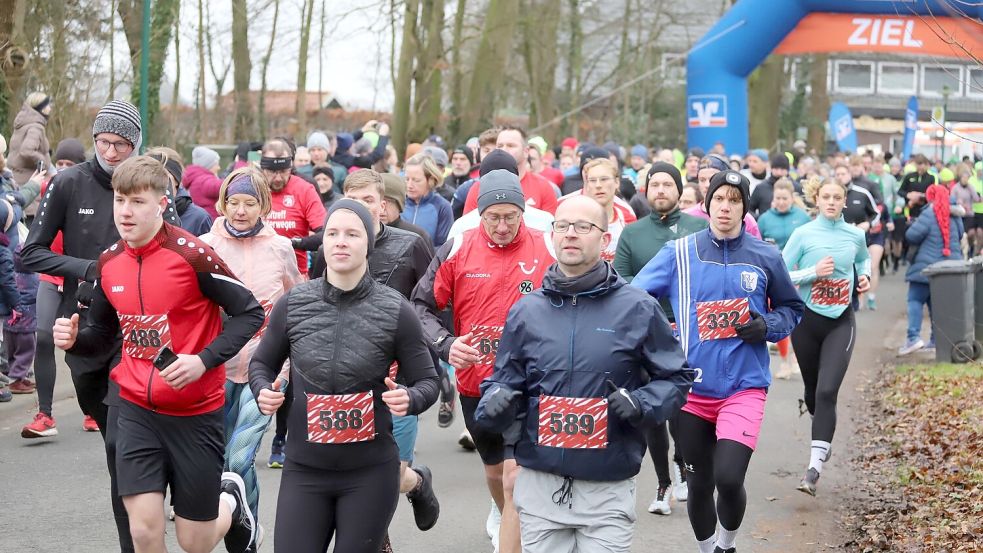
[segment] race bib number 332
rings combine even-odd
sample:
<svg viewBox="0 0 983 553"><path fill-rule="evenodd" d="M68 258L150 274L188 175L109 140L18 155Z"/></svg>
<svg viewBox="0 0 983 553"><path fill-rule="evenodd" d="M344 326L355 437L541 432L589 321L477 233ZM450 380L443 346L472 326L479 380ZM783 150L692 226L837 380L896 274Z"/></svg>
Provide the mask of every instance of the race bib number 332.
<svg viewBox="0 0 983 553"><path fill-rule="evenodd" d="M360 393L333 395L306 394L307 404L307 413L308 443L334 444L360 442L373 440L375 436L373 391Z"/></svg>
<svg viewBox="0 0 983 553"><path fill-rule="evenodd" d="M607 432L608 428L608 401L602 398L576 398L549 396L540 396L539 409L538 444L542 446L577 449L605 449L608 442Z"/></svg>
<svg viewBox="0 0 983 553"><path fill-rule="evenodd" d="M714 340L736 337L736 326L749 322L750 318L749 305L747 298L699 302L696 307L699 335L701 341Z"/></svg>

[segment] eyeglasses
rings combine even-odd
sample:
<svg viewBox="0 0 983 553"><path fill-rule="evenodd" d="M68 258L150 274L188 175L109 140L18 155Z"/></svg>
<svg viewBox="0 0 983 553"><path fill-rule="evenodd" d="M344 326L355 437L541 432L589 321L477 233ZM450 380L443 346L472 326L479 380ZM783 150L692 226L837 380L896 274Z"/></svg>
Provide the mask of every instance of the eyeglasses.
<svg viewBox="0 0 983 553"><path fill-rule="evenodd" d="M577 234L587 234L591 232L593 228L596 228L602 232L605 232L599 226L593 223L584 221L578 221L573 223L565 221L554 221L552 224L552 228L555 233L563 234L567 233L568 229L572 226Z"/></svg>
<svg viewBox="0 0 983 553"><path fill-rule="evenodd" d="M518 222L520 218L520 214L510 214L505 216L497 215L483 215L481 216L484 221L492 225L497 226L500 222L504 221L508 225L512 225Z"/></svg>
<svg viewBox="0 0 983 553"><path fill-rule="evenodd" d="M253 201L249 201L241 202L237 201L227 200L225 205L231 210L237 210L240 206L244 207L248 209L252 209L258 207L258 202Z"/></svg>
<svg viewBox="0 0 983 553"><path fill-rule="evenodd" d="M117 153L124 154L132 151L133 145L125 141L114 142L103 139L96 139L95 144L102 150L108 151L109 147L112 146Z"/></svg>
<svg viewBox="0 0 983 553"><path fill-rule="evenodd" d="M592 185L595 184L609 184L615 180L615 178L610 176L605 176L607 177L589 178L587 179L587 183Z"/></svg>

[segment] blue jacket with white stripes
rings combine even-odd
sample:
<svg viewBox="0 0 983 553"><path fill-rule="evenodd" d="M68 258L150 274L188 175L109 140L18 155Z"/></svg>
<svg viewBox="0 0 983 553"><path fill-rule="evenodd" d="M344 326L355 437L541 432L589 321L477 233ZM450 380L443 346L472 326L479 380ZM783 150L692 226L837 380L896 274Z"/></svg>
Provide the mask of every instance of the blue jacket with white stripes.
<svg viewBox="0 0 983 553"><path fill-rule="evenodd" d="M774 246L742 232L737 238L726 240L717 239L709 229L667 243L633 280L632 285L642 288L655 297L668 297L676 317L681 343L690 367L695 373L692 393L721 399L743 390L768 387L771 381L768 350L766 342L748 343L737 337L709 338L714 334L735 324L737 316L706 315L710 302L747 299L749 311L761 313L767 326L766 341L775 342L789 335L801 319L804 307L780 254ZM699 310L704 313L702 319L706 339L701 339Z"/></svg>

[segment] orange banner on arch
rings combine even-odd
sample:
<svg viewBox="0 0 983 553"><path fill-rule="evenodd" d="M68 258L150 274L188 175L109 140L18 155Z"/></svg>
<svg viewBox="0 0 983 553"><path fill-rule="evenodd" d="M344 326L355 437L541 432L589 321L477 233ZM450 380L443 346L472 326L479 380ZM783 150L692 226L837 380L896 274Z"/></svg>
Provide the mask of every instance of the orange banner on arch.
<svg viewBox="0 0 983 553"><path fill-rule="evenodd" d="M983 26L979 22L965 19L942 17L909 17L856 14L812 13L802 19L792 32L783 40L773 53L789 55L823 52L876 52L920 54L971 59L983 57Z"/></svg>

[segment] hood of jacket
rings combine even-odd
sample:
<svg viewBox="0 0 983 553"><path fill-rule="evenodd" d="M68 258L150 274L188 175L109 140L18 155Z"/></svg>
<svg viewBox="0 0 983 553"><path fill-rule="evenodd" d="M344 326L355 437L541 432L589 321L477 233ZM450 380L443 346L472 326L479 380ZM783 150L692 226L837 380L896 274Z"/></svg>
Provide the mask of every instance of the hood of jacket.
<svg viewBox="0 0 983 553"><path fill-rule="evenodd" d="M47 120L44 115L39 112L26 103L25 103L16 116L14 120L13 129L16 131L29 125L36 124L43 127L46 126Z"/></svg>
<svg viewBox="0 0 983 553"><path fill-rule="evenodd" d="M594 297L601 296L628 283L617 273L609 262L605 261L600 261L604 265L602 270L606 273L600 283L585 291L577 292L573 292L558 285L558 275L562 275L559 271L558 264L554 263L548 270L543 279L542 286L543 293L549 296L572 298L584 296L587 297Z"/></svg>

